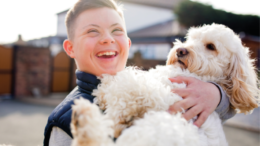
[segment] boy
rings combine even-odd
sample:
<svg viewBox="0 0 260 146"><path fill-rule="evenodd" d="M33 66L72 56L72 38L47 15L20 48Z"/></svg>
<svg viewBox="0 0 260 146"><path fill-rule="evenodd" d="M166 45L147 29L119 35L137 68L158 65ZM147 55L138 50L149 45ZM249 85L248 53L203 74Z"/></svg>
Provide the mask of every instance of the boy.
<svg viewBox="0 0 260 146"><path fill-rule="evenodd" d="M45 128L45 133L44 146L68 146L71 144L72 136L70 129L71 115L72 111L71 106L73 104L73 100L80 97L90 100L92 103L94 98L91 94L100 82L96 77L105 73L108 74L115 74L125 68L129 50L131 45L131 41L127 36L123 14L121 10L113 0L80 0L67 12L66 23L68 36L68 40L65 40L63 45L66 52L70 57L75 59L77 67L76 75L77 79L77 86L54 110L48 118L48 122ZM188 84L187 89L192 89L195 94L187 97L188 102L197 103L196 105L199 105L200 109L195 108L194 104L187 104L186 108L191 108L184 117L188 119L192 116L201 114L198 119L196 125L199 126L203 123L209 114L215 110L217 106L221 107L221 111L218 112L221 117L229 111L230 113L228 98L224 96L221 88L210 83L206 83L192 78L176 78L170 80L177 82L182 82L183 79ZM183 103L178 103L170 108L170 111L178 111ZM197 90L202 88L205 90ZM177 90L173 92L179 93ZM206 96L208 100L204 100ZM225 105L224 108L221 106Z"/></svg>

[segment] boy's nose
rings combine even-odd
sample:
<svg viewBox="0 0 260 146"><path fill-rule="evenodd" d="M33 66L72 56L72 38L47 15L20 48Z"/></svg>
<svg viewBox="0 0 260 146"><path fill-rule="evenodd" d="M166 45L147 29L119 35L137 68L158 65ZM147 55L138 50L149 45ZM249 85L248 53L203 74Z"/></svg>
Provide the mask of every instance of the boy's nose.
<svg viewBox="0 0 260 146"><path fill-rule="evenodd" d="M107 34L103 36L100 41L101 44L106 44L115 43L115 41L113 37L109 34Z"/></svg>

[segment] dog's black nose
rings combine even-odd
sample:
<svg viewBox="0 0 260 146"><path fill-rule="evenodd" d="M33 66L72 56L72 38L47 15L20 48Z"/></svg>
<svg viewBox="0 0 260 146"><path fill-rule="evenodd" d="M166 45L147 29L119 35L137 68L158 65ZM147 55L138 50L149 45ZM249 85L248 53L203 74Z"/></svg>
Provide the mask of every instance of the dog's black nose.
<svg viewBox="0 0 260 146"><path fill-rule="evenodd" d="M188 49L182 48L178 48L177 51L177 56L179 57L183 57L189 54L190 53L186 50Z"/></svg>

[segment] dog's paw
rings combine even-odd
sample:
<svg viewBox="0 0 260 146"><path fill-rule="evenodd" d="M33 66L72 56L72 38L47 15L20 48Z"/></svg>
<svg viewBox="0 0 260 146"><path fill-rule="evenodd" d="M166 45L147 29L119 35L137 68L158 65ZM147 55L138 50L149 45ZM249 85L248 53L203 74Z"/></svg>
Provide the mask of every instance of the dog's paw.
<svg viewBox="0 0 260 146"><path fill-rule="evenodd" d="M113 122L111 120L107 119L101 114L100 110L97 105L91 103L87 100L86 100L82 98L74 100L75 105L72 106L72 113L71 130L74 138L73 141L72 145L78 146L82 145L95 146L101 145L103 143L110 143L112 142L110 138L108 138L113 136L113 131L111 127L113 126Z"/></svg>

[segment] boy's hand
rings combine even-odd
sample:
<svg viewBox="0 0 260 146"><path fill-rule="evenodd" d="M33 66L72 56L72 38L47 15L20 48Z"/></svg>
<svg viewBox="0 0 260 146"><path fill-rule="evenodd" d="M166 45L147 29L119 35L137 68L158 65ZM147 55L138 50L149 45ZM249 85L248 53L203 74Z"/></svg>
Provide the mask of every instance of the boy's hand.
<svg viewBox="0 0 260 146"><path fill-rule="evenodd" d="M174 78L170 78L171 83L172 82L181 83L186 83L187 87L185 88L174 89L171 91L179 95L184 99L170 106L169 111L171 113L180 111L187 110L183 115L183 117L187 120L189 120L198 115L198 117L194 124L199 127L203 124L211 113L215 110L218 105L220 101L220 94L219 90L214 84L205 82L202 81L191 77L185 77L179 76Z"/></svg>

